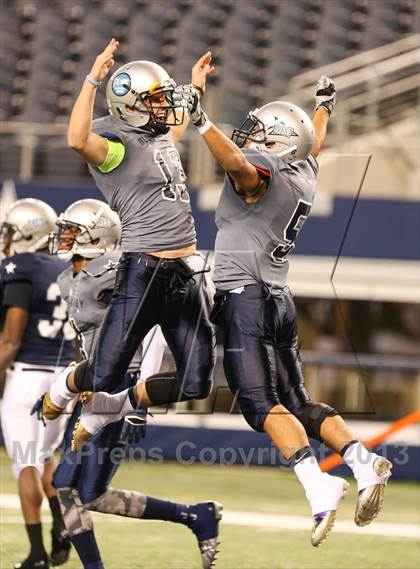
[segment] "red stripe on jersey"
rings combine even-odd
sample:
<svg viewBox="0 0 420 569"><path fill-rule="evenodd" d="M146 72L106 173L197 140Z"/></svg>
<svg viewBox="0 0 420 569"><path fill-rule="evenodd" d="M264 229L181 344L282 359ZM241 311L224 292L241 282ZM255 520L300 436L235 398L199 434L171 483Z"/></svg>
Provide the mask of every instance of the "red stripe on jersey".
<svg viewBox="0 0 420 569"><path fill-rule="evenodd" d="M257 167L255 166L259 174L263 174L261 175L266 178L271 178L271 176L270 172L259 167Z"/></svg>

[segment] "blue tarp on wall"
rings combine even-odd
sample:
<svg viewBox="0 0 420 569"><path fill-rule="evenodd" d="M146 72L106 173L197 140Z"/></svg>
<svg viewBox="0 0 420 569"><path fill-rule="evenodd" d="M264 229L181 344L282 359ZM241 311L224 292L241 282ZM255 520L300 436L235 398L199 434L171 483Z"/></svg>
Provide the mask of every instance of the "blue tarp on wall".
<svg viewBox="0 0 420 569"><path fill-rule="evenodd" d="M342 255L349 257L412 260L420 259L420 202L407 200L361 199L355 204L353 198L335 197L331 216L310 216L296 242L295 254L308 255L337 256L354 207L353 217L343 246ZM67 186L49 184L38 183L16 183L18 198L29 197L39 198L51 204L57 212L62 212L70 203L83 198L92 198L103 199L96 186L83 184ZM213 212L202 212L197 206L197 192L190 191L192 207L196 221L199 248L212 251L216 233Z"/></svg>

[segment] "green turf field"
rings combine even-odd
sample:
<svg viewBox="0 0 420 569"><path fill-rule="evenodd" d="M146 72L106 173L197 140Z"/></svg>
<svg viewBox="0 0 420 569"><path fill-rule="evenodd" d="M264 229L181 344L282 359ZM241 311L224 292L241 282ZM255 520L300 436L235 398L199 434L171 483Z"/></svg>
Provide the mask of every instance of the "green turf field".
<svg viewBox="0 0 420 569"><path fill-rule="evenodd" d="M267 528L226 523L221 529L222 547L217 567L223 569L420 569L420 546L416 539L392 536L376 536L341 533L331 534L326 542L317 550L310 545L308 531ZM227 513L237 511L302 516L310 515L302 490L292 474L273 468L249 468L191 465L130 463L121 467L113 482L113 486L139 490L147 494L191 503L211 498L222 502ZM134 521L103 515L95 515L94 519L99 543L107 569L192 569L201 567L195 539L187 528L169 523ZM417 524L420 520L420 490L417 484L393 482L388 486L384 509L378 521L393 524ZM4 508L1 513L0 538L0 568L8 568L25 555L27 546L26 537L19 510L15 508ZM0 493L8 495L16 493L16 487L11 475L9 461L2 451L0 457ZM339 512L339 520L352 520L355 500L355 487L353 484ZM73 551L70 562L64 567L71 569L81 567ZM46 540L49 525L45 523Z"/></svg>

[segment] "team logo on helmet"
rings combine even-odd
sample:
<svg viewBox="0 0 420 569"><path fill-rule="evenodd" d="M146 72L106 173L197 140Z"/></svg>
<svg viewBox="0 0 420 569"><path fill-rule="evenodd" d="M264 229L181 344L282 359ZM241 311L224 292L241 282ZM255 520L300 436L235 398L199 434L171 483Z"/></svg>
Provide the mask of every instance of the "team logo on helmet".
<svg viewBox="0 0 420 569"><path fill-rule="evenodd" d="M131 79L128 73L123 72L117 75L114 79L112 83L112 89L113 93L117 96L122 96L126 95L129 91L131 87Z"/></svg>
<svg viewBox="0 0 420 569"><path fill-rule="evenodd" d="M283 122L281 122L274 125L271 134L276 135L280 135L289 138L293 136L299 136L297 132L295 131L293 127L287 125Z"/></svg>

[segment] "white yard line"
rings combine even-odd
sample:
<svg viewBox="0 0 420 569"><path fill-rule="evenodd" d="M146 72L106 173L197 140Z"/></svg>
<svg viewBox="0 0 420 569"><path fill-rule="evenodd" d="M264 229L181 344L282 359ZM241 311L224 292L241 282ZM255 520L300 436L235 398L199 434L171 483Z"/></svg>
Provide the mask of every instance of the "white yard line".
<svg viewBox="0 0 420 569"><path fill-rule="evenodd" d="M223 524L242 526L250 526L272 531L279 530L301 530L310 531L312 526L312 519L308 516L277 515L244 511L224 511ZM361 528L357 526L352 522L338 519L334 526L334 532L338 533L392 537L415 539L420 540L420 524L401 524L375 521L372 525ZM19 498L13 494L0 494L0 524L22 523L22 517L3 510L20 510ZM107 522L118 523L138 523L136 519L108 515L94 514L95 523ZM43 510L48 511L48 507L44 500Z"/></svg>

